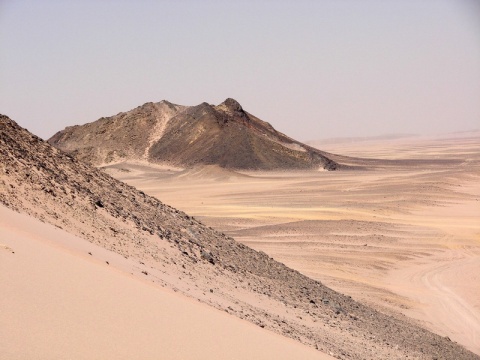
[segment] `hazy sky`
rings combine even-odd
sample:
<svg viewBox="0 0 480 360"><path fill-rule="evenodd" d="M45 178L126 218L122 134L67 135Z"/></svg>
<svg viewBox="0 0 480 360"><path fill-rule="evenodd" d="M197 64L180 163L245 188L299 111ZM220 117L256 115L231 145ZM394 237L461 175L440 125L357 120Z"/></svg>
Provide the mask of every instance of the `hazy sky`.
<svg viewBox="0 0 480 360"><path fill-rule="evenodd" d="M432 0L232 1L136 1L0 0L0 111L39 136L46 138L68 125L81 124L131 109L146 102L165 100L184 105L196 105L204 101L217 105L229 96L237 99L244 108L292 137L303 140L345 136L370 136L394 133L428 134L480 129L480 0Z"/></svg>

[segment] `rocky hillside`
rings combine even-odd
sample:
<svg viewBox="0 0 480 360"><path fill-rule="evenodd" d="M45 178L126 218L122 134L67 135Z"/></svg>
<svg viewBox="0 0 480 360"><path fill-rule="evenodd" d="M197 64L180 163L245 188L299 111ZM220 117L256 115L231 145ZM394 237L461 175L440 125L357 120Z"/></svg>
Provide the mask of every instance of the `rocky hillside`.
<svg viewBox="0 0 480 360"><path fill-rule="evenodd" d="M328 154L296 141L277 131L268 123L261 120L245 111L238 102L232 99L228 99L217 107L206 103L190 107L175 105L165 101L157 103L148 103L128 112L101 119L87 125L68 127L54 135L49 141L53 145L95 165L106 164L123 160L141 159L153 162L167 162L173 165L188 167L195 165L218 165L225 168L236 169L313 169L324 168L328 170L336 170L340 165L331 159Z"/></svg>
<svg viewBox="0 0 480 360"><path fill-rule="evenodd" d="M122 182L52 146L21 128L6 116L0 116L0 203L15 210L27 213L135 261L138 265L132 272L139 272L155 286L167 287L265 328L344 359L402 359L406 358L429 359L479 359L479 357L447 339L404 321L390 317L334 291L267 256L205 226L197 220Z"/></svg>

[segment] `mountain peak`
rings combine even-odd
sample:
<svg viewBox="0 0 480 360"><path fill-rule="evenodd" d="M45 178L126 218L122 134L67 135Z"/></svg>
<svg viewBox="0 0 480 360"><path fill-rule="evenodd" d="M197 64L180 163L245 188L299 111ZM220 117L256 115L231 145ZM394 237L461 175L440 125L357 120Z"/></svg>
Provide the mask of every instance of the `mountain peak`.
<svg viewBox="0 0 480 360"><path fill-rule="evenodd" d="M108 118L108 122L96 122L80 127L66 129L55 134L48 142L63 150L72 152L81 158L97 165L120 161L138 159L154 162L164 162L183 167L189 167L199 165L216 165L231 169L269 170L278 169L318 169L335 170L340 166L327 154L296 141L277 131L269 124L246 112L237 100L228 97L224 102L216 106L205 103L189 107L178 105L161 107L155 104L143 108L144 112L137 111L124 113ZM169 104L164 99L163 104Z"/></svg>
<svg viewBox="0 0 480 360"><path fill-rule="evenodd" d="M232 116L239 116L242 118L247 118L247 115L243 109L239 102L232 98L227 98L226 100L217 106L212 107L218 111L220 111Z"/></svg>
<svg viewBox="0 0 480 360"><path fill-rule="evenodd" d="M219 106L223 105L230 110L239 112L243 112L243 109L239 102L232 98L228 98Z"/></svg>

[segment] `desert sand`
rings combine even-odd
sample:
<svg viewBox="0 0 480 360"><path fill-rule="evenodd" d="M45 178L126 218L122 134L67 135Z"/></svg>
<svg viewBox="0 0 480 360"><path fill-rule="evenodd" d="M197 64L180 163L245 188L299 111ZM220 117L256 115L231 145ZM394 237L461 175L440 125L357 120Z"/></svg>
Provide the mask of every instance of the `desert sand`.
<svg viewBox="0 0 480 360"><path fill-rule="evenodd" d="M0 206L0 286L2 293L0 300L0 359L208 359L334 359L329 356L297 342L264 329L169 290L153 285L138 274L129 272L137 265L130 260L48 224Z"/></svg>
<svg viewBox="0 0 480 360"><path fill-rule="evenodd" d="M152 166L141 163L120 163L104 169L110 174L200 219L205 223L313 278L332 288L399 318L419 324L480 354L480 151L480 134L474 132L441 137L408 138L355 142L338 142L321 144L323 150L350 156L399 160L394 163L364 170L332 172L313 171L281 172L235 172L212 166L186 174L178 169Z"/></svg>
<svg viewBox="0 0 480 360"><path fill-rule="evenodd" d="M418 325L395 308L398 298L406 309L414 309L415 301L376 285L391 284L385 279L389 269L402 269L395 262L435 252L437 237L443 230L407 223L421 207L415 207L419 198L414 183L400 196L405 196L400 212L393 204L376 212L386 192L378 182L384 183L416 165L415 171L460 167L464 161L456 159L395 162L342 158L347 161L370 165L362 172L339 172L330 177L322 171L241 174L214 166L185 170L139 164L120 164L105 170L97 169L51 146L5 116L0 117L0 202L9 209L31 217L84 240L80 243L67 236L45 236L43 240L54 239L53 247L65 250L56 258L46 247L8 235L10 226L37 238L43 232L27 220L15 221L6 213L3 228L6 233L2 258L2 294L14 294L5 297L4 332L10 355L20 358L31 358L30 347L24 347L27 337L33 344L40 336L47 358L52 358L60 340L73 333L72 347L59 350L62 357L81 358L78 348L86 345L76 331L78 327L88 328L90 338L107 340L110 333L100 326L83 325L90 313L116 326L111 332L139 327L138 335L154 331L152 323L141 324L124 316L147 317L139 312L143 305L143 290L127 285L128 295L122 292L122 283L96 272L96 266L118 271L159 291L167 290L188 299L189 303L202 303L255 325L256 329L275 333L339 359L433 359L475 359L479 357L445 336L438 335ZM269 252L257 251L206 225L191 215L170 206L144 192L111 177L105 171L122 174L132 181L140 180L168 190L169 196L210 212L204 219L245 242ZM89 268L62 278L69 265ZM350 190L340 204L338 183ZM440 194L457 199L460 193L444 188ZM116 338L126 346L134 330ZM155 350L157 345L143 342L145 354ZM29 254L27 259L16 264L11 256ZM343 294L324 285L328 282L339 289L344 289L353 295ZM375 302L375 293L378 301L387 293L393 300ZM419 233L416 247L405 249ZM51 283L63 286L48 286L42 294L42 283ZM297 267L302 273L283 264L278 259ZM84 262L75 261L68 254L78 255ZM166 321L159 323L163 330L172 324ZM218 328L215 334L234 336ZM77 289L76 296L69 296L72 285ZM46 320L55 319L56 326L36 319ZM102 289L113 290L104 299ZM357 206L359 196L367 207ZM151 301L161 306L163 300L157 298ZM172 347L186 346L184 339ZM321 282L303 275L309 272ZM149 300L145 300L145 309L150 312ZM77 321L67 321L72 313ZM369 305L355 301L363 298ZM80 275L93 274L86 280Z"/></svg>

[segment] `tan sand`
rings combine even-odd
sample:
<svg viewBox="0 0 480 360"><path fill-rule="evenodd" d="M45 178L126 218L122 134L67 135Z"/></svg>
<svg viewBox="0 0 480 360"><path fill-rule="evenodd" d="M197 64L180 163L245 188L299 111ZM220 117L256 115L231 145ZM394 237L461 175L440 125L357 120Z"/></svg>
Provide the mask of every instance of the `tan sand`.
<svg viewBox="0 0 480 360"><path fill-rule="evenodd" d="M125 272L133 266L128 260L119 255L92 244L52 226L0 206L0 334L0 359L228 359L331 359L331 357L305 346L178 294L156 286L136 275Z"/></svg>
<svg viewBox="0 0 480 360"><path fill-rule="evenodd" d="M414 321L463 345L480 355L480 282L478 277L480 258L480 137L478 132L441 138L418 138L332 144L321 149L347 155L376 158L417 160L369 171L339 172L309 172L247 173L248 177L209 178L204 176L183 176L176 170L157 169L143 165L118 164L105 171L200 219L204 222L298 270L353 298L376 306L396 316L407 315Z"/></svg>

